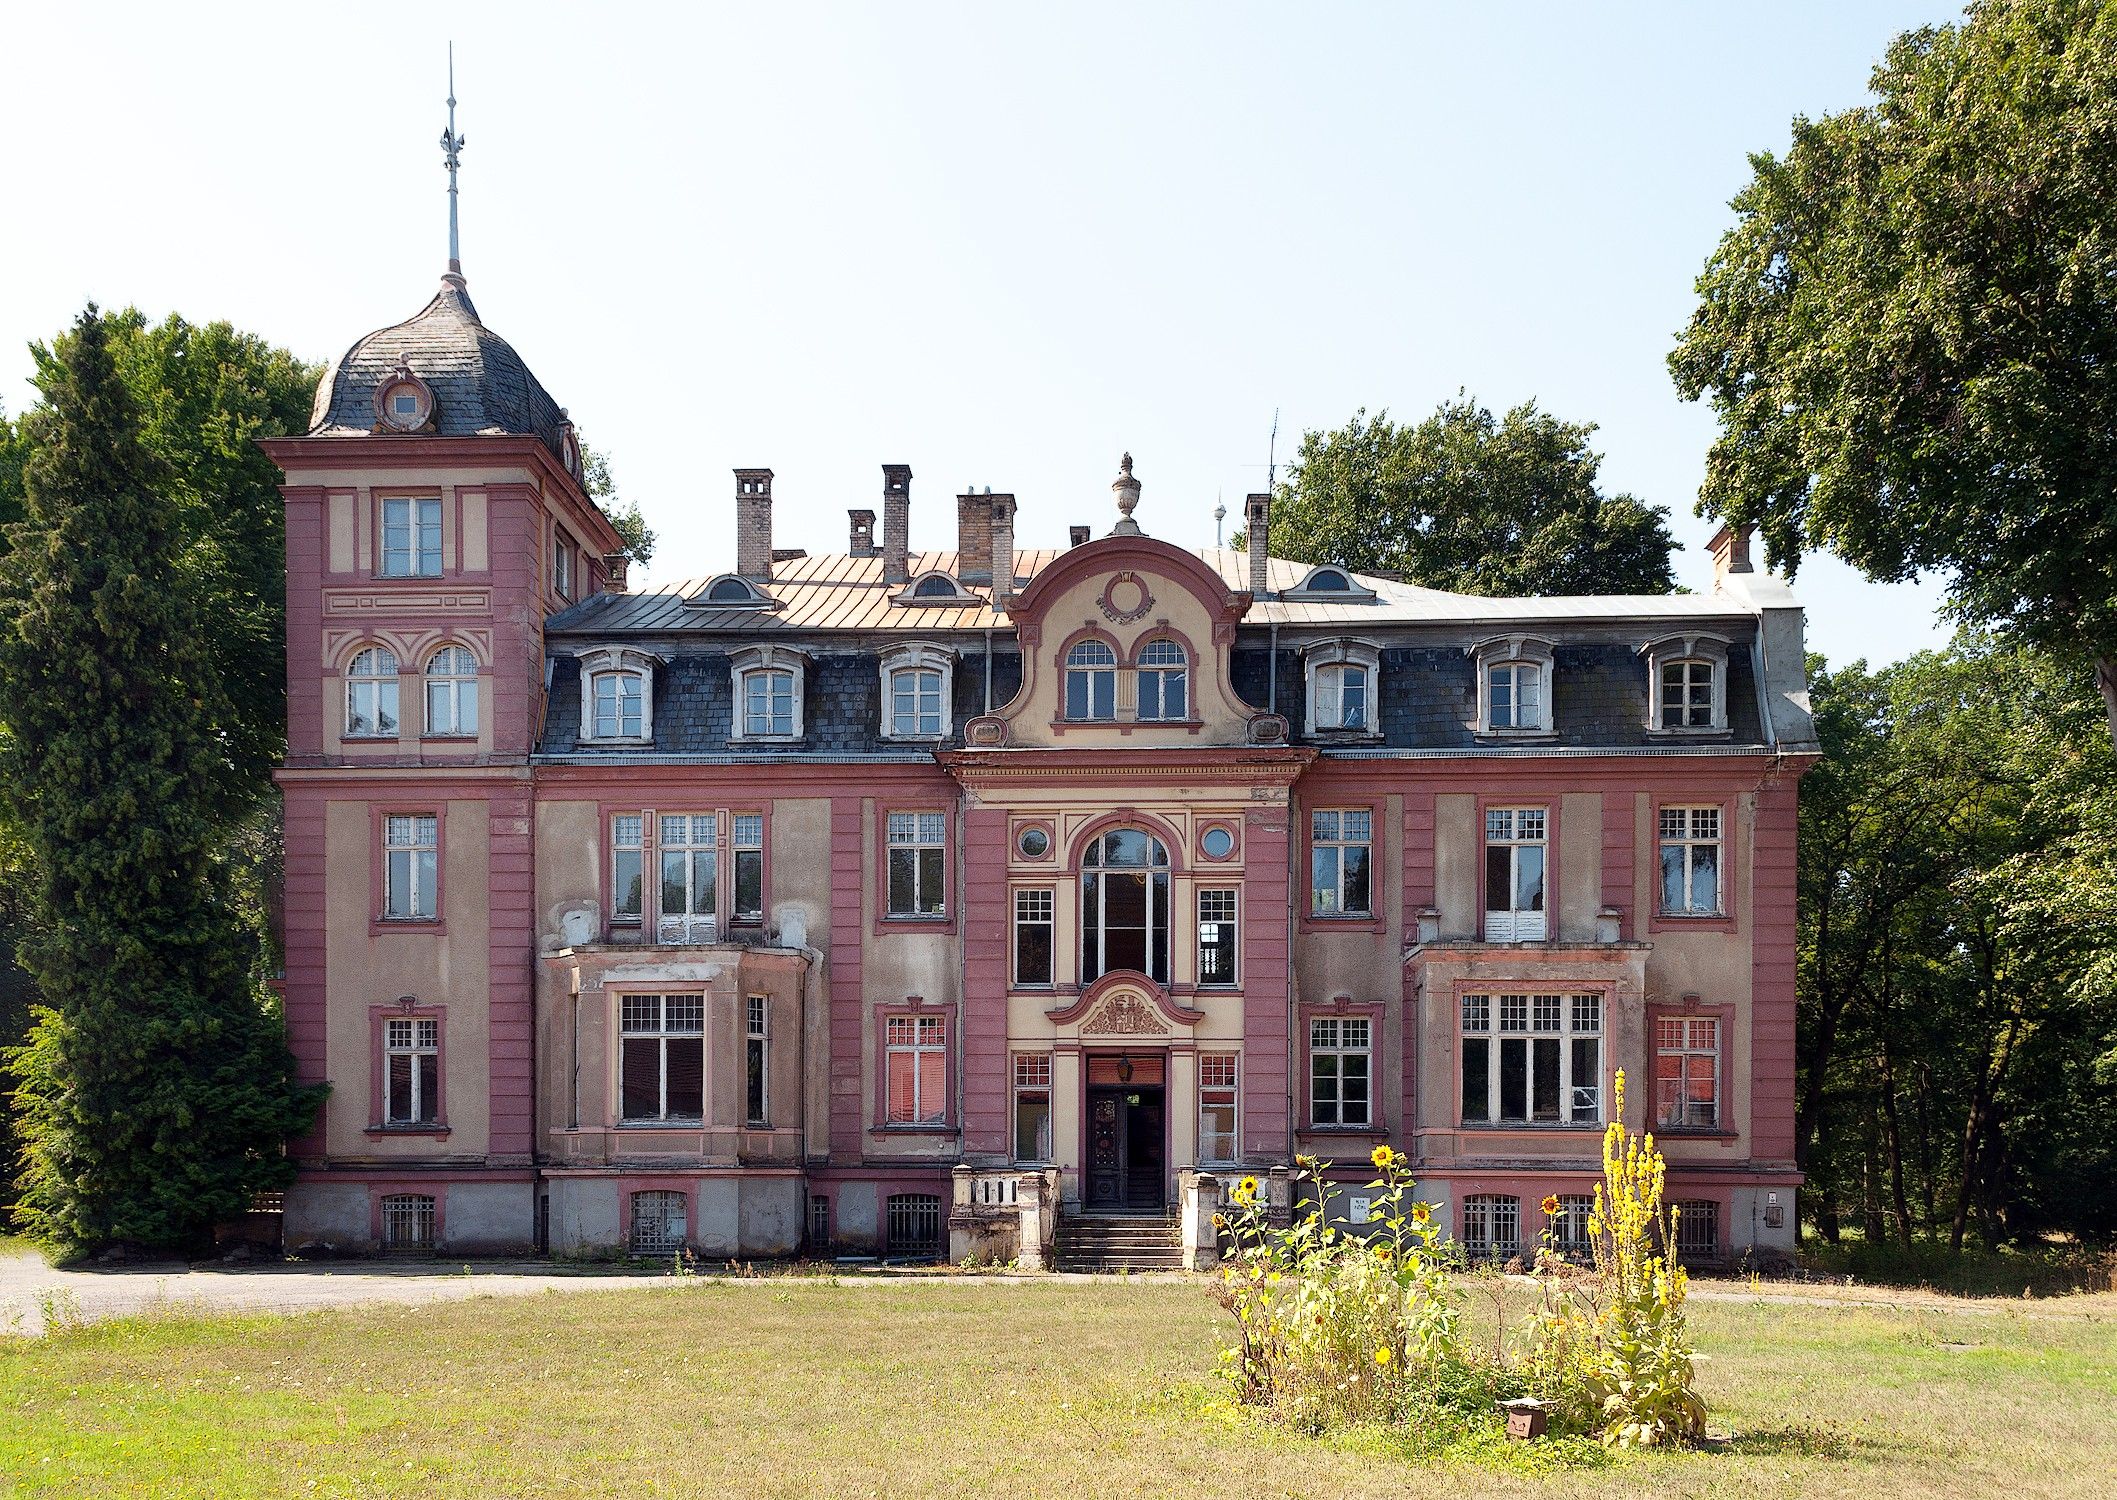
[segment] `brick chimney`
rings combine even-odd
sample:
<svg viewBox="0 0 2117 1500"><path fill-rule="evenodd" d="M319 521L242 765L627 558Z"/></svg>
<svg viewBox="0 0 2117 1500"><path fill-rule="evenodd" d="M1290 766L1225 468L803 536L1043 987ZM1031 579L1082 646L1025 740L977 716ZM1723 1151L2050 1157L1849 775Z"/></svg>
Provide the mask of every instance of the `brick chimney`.
<svg viewBox="0 0 2117 1500"><path fill-rule="evenodd" d="M735 469L736 487L736 571L739 576L757 582L769 581L772 569L772 505L771 490L773 471L767 468Z"/></svg>
<svg viewBox="0 0 2117 1500"><path fill-rule="evenodd" d="M958 496L958 546L957 579L964 585L990 584L993 576L992 553L992 497L989 488L982 494L972 490Z"/></svg>
<svg viewBox="0 0 2117 1500"><path fill-rule="evenodd" d="M1714 561L1714 587L1716 592L1723 591L1729 575L1754 572L1751 551L1754 528L1746 523L1738 526L1723 525L1707 544Z"/></svg>
<svg viewBox="0 0 2117 1500"><path fill-rule="evenodd" d="M1245 504L1245 525L1247 529L1247 554L1249 565L1249 588L1254 599L1261 600L1267 597L1269 590L1268 576L1271 498L1269 494L1252 494L1247 496Z"/></svg>
<svg viewBox="0 0 2117 1500"><path fill-rule="evenodd" d="M1078 547L1087 543L1090 539L1090 527L1086 525L1070 525L1069 530L1069 547Z"/></svg>
<svg viewBox="0 0 2117 1500"><path fill-rule="evenodd" d="M629 555L621 551L605 554L603 560L606 579L606 591L619 594L626 593L628 588Z"/></svg>
<svg viewBox="0 0 2117 1500"><path fill-rule="evenodd" d="M990 510L991 563L994 603L1003 605L1011 595L1014 575L1014 526L1017 500L1011 493L989 496Z"/></svg>
<svg viewBox="0 0 2117 1500"><path fill-rule="evenodd" d="M883 550L885 582L903 585L908 579L908 539L910 466L902 464L883 464Z"/></svg>
<svg viewBox="0 0 2117 1500"><path fill-rule="evenodd" d="M849 514L850 525L849 536L849 555L857 557L869 557L877 555L874 533L875 513L872 509L850 509Z"/></svg>

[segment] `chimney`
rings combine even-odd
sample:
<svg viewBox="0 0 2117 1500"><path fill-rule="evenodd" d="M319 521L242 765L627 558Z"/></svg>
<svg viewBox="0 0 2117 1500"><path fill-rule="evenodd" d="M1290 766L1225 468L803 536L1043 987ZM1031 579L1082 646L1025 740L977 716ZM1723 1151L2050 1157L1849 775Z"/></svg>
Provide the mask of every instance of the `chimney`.
<svg viewBox="0 0 2117 1500"><path fill-rule="evenodd" d="M603 560L606 579L606 591L613 593L622 594L627 592L628 584L629 555L620 551L605 554Z"/></svg>
<svg viewBox="0 0 2117 1500"><path fill-rule="evenodd" d="M851 509L849 513L850 522L849 555L857 557L869 557L877 555L874 534L875 511L868 509Z"/></svg>
<svg viewBox="0 0 2117 1500"><path fill-rule="evenodd" d="M1744 523L1737 525L1723 525L1707 544L1714 561L1714 587L1716 592L1723 592L1729 575L1754 572L1751 553L1754 526Z"/></svg>
<svg viewBox="0 0 2117 1500"><path fill-rule="evenodd" d="M1253 599L1264 600L1269 594L1268 576L1271 496L1267 494L1248 494L1245 505L1245 519L1249 567L1249 586Z"/></svg>
<svg viewBox="0 0 2117 1500"><path fill-rule="evenodd" d="M992 499L989 488L982 495L971 489L958 496L958 558L956 572L959 582L965 585L991 584L993 575L992 534Z"/></svg>
<svg viewBox="0 0 2117 1500"><path fill-rule="evenodd" d="M735 470L737 496L736 505L736 572L740 577L757 582L770 581L772 566L771 486L774 472L767 468Z"/></svg>
<svg viewBox="0 0 2117 1500"><path fill-rule="evenodd" d="M1071 525L1069 529L1069 547L1078 547L1087 543L1090 538L1090 528L1086 525Z"/></svg>
<svg viewBox="0 0 2117 1500"><path fill-rule="evenodd" d="M1014 573L1014 527L1016 501L1012 493L990 496L990 521L991 568L993 581L993 600L996 605L1005 605L1012 592Z"/></svg>
<svg viewBox="0 0 2117 1500"><path fill-rule="evenodd" d="M910 466L902 464L884 464L883 535L884 579L890 584L902 584L908 581L908 537Z"/></svg>

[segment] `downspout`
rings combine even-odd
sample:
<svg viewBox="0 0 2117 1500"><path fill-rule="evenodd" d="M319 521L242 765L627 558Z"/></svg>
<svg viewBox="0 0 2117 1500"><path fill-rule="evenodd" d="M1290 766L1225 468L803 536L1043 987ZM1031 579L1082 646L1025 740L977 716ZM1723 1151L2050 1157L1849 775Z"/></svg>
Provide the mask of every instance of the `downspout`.
<svg viewBox="0 0 2117 1500"><path fill-rule="evenodd" d="M572 996L572 1026L569 1096L569 1129L578 1130L580 1122L579 1109L580 1053L580 1020L581 1000L578 969L573 976Z"/></svg>
<svg viewBox="0 0 2117 1500"><path fill-rule="evenodd" d="M992 713L994 631L989 626L984 632L983 697L984 702L983 713L988 716Z"/></svg>
<svg viewBox="0 0 2117 1500"><path fill-rule="evenodd" d="M1277 660L1279 623L1275 620L1270 623L1269 631L1268 713L1276 714L1278 664Z"/></svg>

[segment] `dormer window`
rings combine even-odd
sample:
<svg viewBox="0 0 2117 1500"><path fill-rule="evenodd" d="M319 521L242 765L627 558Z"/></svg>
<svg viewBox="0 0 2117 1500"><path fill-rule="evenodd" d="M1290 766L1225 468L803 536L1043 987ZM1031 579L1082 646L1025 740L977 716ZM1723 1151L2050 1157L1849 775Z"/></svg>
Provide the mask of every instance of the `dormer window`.
<svg viewBox="0 0 2117 1500"><path fill-rule="evenodd" d="M956 578L944 572L931 571L917 577L893 596L893 603L902 606L962 605L983 603L982 597L966 590Z"/></svg>
<svg viewBox="0 0 2117 1500"><path fill-rule="evenodd" d="M1552 733L1552 692L1555 658L1551 643L1535 637L1519 635L1489 639L1472 648L1478 676L1478 700L1475 733L1498 737L1540 736Z"/></svg>
<svg viewBox="0 0 2117 1500"><path fill-rule="evenodd" d="M957 592L952 580L940 575L930 575L919 580L912 592L916 598L935 598L954 597Z"/></svg>
<svg viewBox="0 0 2117 1500"><path fill-rule="evenodd" d="M1341 640L1321 643L1308 649L1304 656L1307 676L1308 733L1313 736L1371 736L1378 731L1376 692L1379 676L1379 649L1364 641Z"/></svg>
<svg viewBox="0 0 2117 1500"><path fill-rule="evenodd" d="M1642 649L1648 660L1649 686L1648 732L1658 735L1711 735L1728 731L1726 695L1729 642L1720 636L1695 635L1671 637L1653 643Z"/></svg>
<svg viewBox="0 0 2117 1500"><path fill-rule="evenodd" d="M594 744L646 744L652 742L654 656L629 648L607 647L581 653L582 695L582 741Z"/></svg>
<svg viewBox="0 0 2117 1500"><path fill-rule="evenodd" d="M737 740L760 742L782 742L798 740L803 733L803 656L787 647L760 644L733 652Z"/></svg>
<svg viewBox="0 0 2117 1500"><path fill-rule="evenodd" d="M1377 597L1373 590L1362 586L1344 569L1329 565L1321 565L1311 569L1298 585L1281 593L1280 598L1291 599L1312 598L1335 603L1373 603Z"/></svg>
<svg viewBox="0 0 2117 1500"><path fill-rule="evenodd" d="M884 653L880 664L883 701L883 735L892 740L938 740L950 732L953 655L937 646L913 643Z"/></svg>
<svg viewBox="0 0 2117 1500"><path fill-rule="evenodd" d="M1117 655L1113 648L1104 641L1092 639L1078 642L1067 652L1065 676L1065 716L1069 721L1114 720Z"/></svg>
<svg viewBox="0 0 2117 1500"><path fill-rule="evenodd" d="M712 579L700 590L685 601L694 606L745 609L770 609L778 602L749 580L736 574L723 574Z"/></svg>

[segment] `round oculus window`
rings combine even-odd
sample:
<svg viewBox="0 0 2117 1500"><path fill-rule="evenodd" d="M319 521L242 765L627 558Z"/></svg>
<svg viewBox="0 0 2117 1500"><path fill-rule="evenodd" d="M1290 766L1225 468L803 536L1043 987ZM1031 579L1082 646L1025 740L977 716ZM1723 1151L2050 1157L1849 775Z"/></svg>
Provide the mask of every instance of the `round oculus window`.
<svg viewBox="0 0 2117 1500"><path fill-rule="evenodd" d="M1017 846L1023 856L1030 859L1041 859L1048 853L1050 846L1050 837L1043 828L1033 826L1022 830L1018 837Z"/></svg>
<svg viewBox="0 0 2117 1500"><path fill-rule="evenodd" d="M396 431L409 432L416 431L426 423L432 411L432 397L422 382L399 379L385 386L377 398L378 413L384 425Z"/></svg>
<svg viewBox="0 0 2117 1500"><path fill-rule="evenodd" d="M1225 826L1216 825L1208 828L1201 837L1201 848L1206 857L1217 860L1228 858L1234 847L1234 833Z"/></svg>

